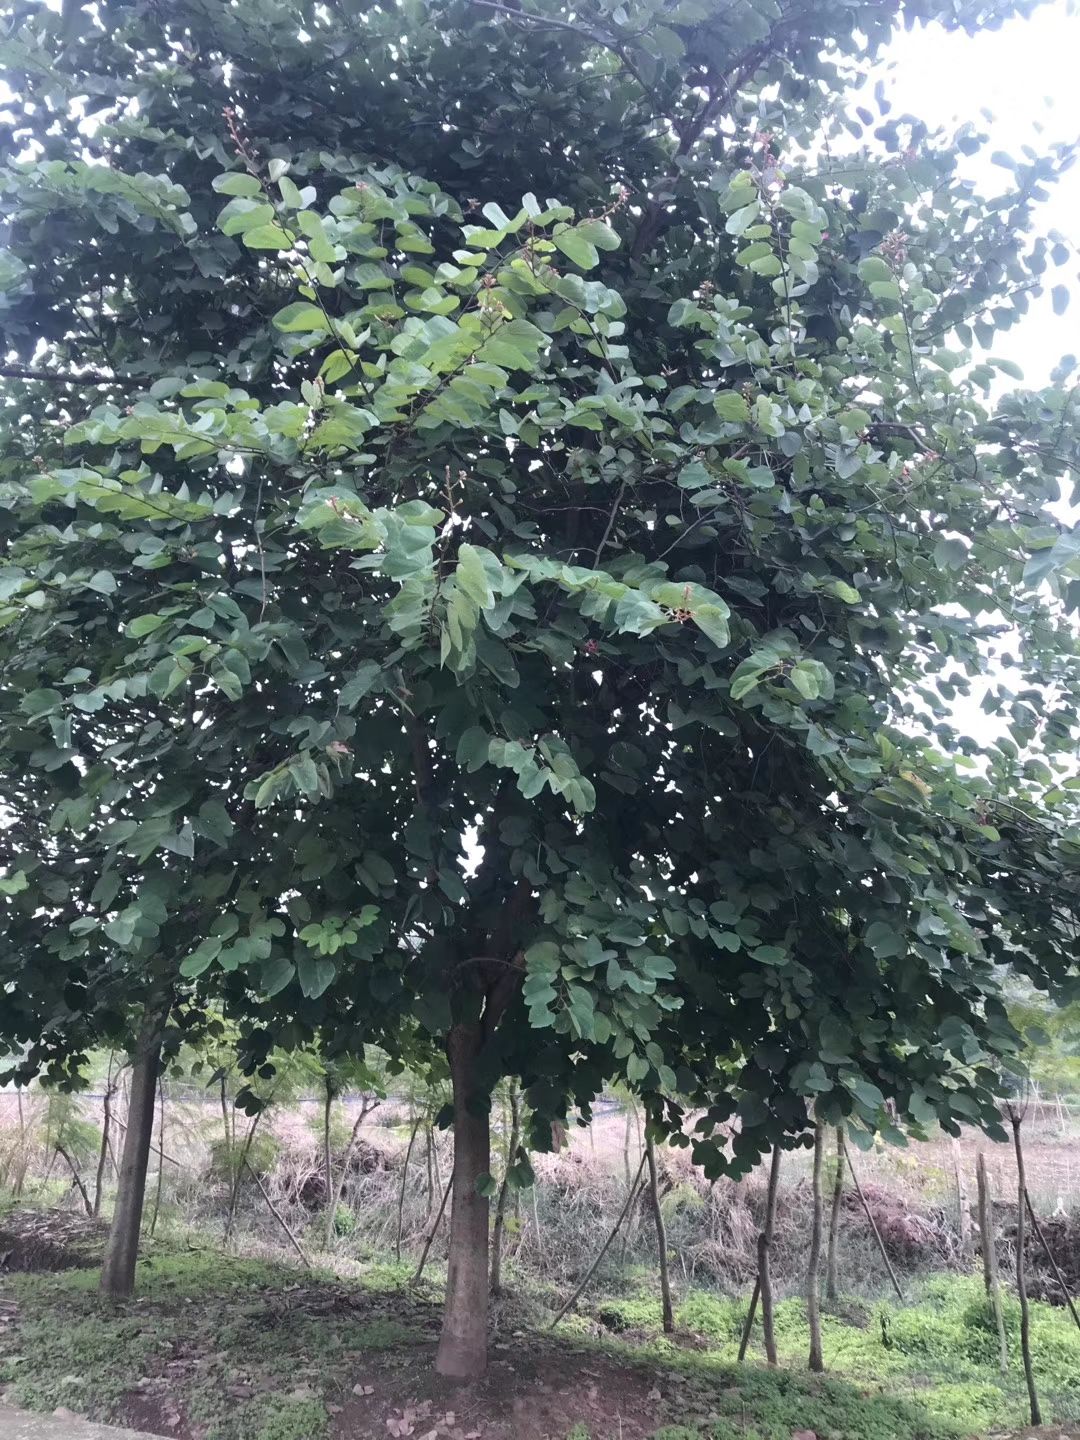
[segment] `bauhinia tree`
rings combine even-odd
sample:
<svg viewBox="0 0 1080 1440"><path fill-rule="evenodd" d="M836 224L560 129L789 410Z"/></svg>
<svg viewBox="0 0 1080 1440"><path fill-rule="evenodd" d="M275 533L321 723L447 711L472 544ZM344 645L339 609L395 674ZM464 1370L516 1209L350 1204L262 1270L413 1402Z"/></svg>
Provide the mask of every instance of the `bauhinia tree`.
<svg viewBox="0 0 1080 1440"><path fill-rule="evenodd" d="M653 1129L690 1145L709 1175L743 1172L771 1148L809 1137L810 1116L860 1135L997 1121L998 1073L1018 1045L1001 999L1008 968L1048 993L1076 976L1079 845L1075 812L1080 541L1053 509L1078 454L1073 388L1005 389L1001 336L1070 251L1033 231L1035 204L1071 154L1003 158L1001 194L975 195L958 162L984 142L969 126L949 141L910 118L848 110L844 97L902 20L987 25L1030 7L1011 3L595 0L446 0L374 7L349 0L66 4L61 12L6 0L3 51L11 80L1 181L4 409L0 729L9 933L0 985L27 984L8 1041L97 1034L106 978L133 1009L152 993L236 1019L248 1067L317 1034L333 1053L446 1054L454 1087L455 1169L442 1373L475 1376L486 1356L490 1093L501 1076L521 1078L534 1143L615 1079L645 1096ZM958 718L969 699L987 714L981 740Z"/></svg>

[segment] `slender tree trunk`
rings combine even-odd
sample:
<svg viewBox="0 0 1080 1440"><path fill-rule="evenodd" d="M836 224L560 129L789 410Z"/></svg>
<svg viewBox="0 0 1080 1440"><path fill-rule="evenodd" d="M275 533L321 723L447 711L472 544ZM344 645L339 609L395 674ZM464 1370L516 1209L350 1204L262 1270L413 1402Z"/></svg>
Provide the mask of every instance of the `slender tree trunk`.
<svg viewBox="0 0 1080 1440"><path fill-rule="evenodd" d="M1028 1215L1041 1247L1054 1273L1068 1308L1076 1326L1080 1330L1080 1314L1073 1299L1067 1282L1050 1248L1041 1225L1036 1215L1029 1194L1025 1189L1025 1198Z"/></svg>
<svg viewBox="0 0 1080 1440"><path fill-rule="evenodd" d="M666 1229L660 1201L655 1145L646 1125L646 1154L649 1172L649 1189L651 1206L653 1213L657 1239L662 1305L663 1331L669 1334L674 1332L674 1323L668 1263Z"/></svg>
<svg viewBox="0 0 1080 1440"><path fill-rule="evenodd" d="M113 1089L113 1066L114 1056L110 1052L107 1074L106 1087L103 1098L102 1132L95 1178L95 1184L93 1206L93 1214L96 1218L100 1213L103 1195L105 1171L108 1163Z"/></svg>
<svg viewBox="0 0 1080 1440"><path fill-rule="evenodd" d="M838 1299L838 1244L844 1192L845 1140L843 1127L839 1125L836 1129L836 1169L832 1190L826 1266L826 1296L831 1302Z"/></svg>
<svg viewBox="0 0 1080 1440"><path fill-rule="evenodd" d="M476 1093L476 1062L484 1036L480 1025L458 1022L449 1031L447 1047L453 1091L454 1139L453 1199L446 1296L441 1336L436 1359L436 1371L443 1376L464 1380L478 1378L486 1370L489 1290L488 1254L489 1238L489 1201L477 1186L490 1170L490 1118L487 1097Z"/></svg>
<svg viewBox="0 0 1080 1440"><path fill-rule="evenodd" d="M812 1180L812 1224L807 1273L806 1306L810 1335L808 1367L811 1371L821 1373L824 1369L822 1346L820 1308L820 1265L823 1231L823 1172L826 1128L819 1119L815 1126Z"/></svg>
<svg viewBox="0 0 1080 1440"><path fill-rule="evenodd" d="M55 1148L58 1155L64 1159L72 1173L73 1183L79 1191L87 1217L92 1217L93 1213L92 1204L75 1162L69 1152L59 1141Z"/></svg>
<svg viewBox="0 0 1080 1440"><path fill-rule="evenodd" d="M410 1282L414 1286L418 1284L422 1276L432 1244L440 1226L451 1191L453 1182L451 1177L443 1192L441 1202L433 1223L426 1238L420 1257L417 1268Z"/></svg>
<svg viewBox="0 0 1080 1440"><path fill-rule="evenodd" d="M970 1262L972 1257L971 1217L967 1181L963 1165L963 1159L959 1141L954 1138L952 1147L957 1193L958 1217L958 1231L960 1252L965 1261Z"/></svg>
<svg viewBox="0 0 1080 1440"><path fill-rule="evenodd" d="M506 1215L510 1187L509 1178L509 1169L516 1161L516 1156L520 1141L520 1098L516 1081L512 1081L509 1092L510 1122L504 1169L497 1200L492 1240L491 1274L490 1285L492 1295L500 1295L502 1289L501 1276L502 1254Z"/></svg>
<svg viewBox="0 0 1080 1440"><path fill-rule="evenodd" d="M558 1311L549 1328L554 1328L565 1314L571 1309L584 1292L616 1236L626 1217L631 1205L637 1194L640 1181L646 1164L647 1156L643 1152L639 1167L621 1211L613 1226L582 1280L571 1296Z"/></svg>
<svg viewBox="0 0 1080 1440"><path fill-rule="evenodd" d="M115 1207L101 1273L100 1287L104 1293L114 1298L129 1296L133 1293L149 1155L152 1142L155 1104L164 1017L159 1014L148 1017L141 1031L131 1069L128 1114Z"/></svg>
<svg viewBox="0 0 1080 1440"><path fill-rule="evenodd" d="M358 1135L364 1119L377 1106L366 1104L362 1099L360 1113L354 1123L343 1157L341 1170L336 1183L330 1210L331 1227L335 1218L341 1201ZM329 1249L332 1241L332 1229L328 1226L326 1248Z"/></svg>
<svg viewBox="0 0 1080 1440"><path fill-rule="evenodd" d="M220 1104L223 1122L225 1150L225 1161L226 1171L229 1176L233 1177L233 1153L235 1137L235 1130L234 1125L230 1126L230 1116L227 1095L227 1084L225 1072L220 1075Z"/></svg>
<svg viewBox="0 0 1080 1440"><path fill-rule="evenodd" d="M245 1156L242 1162L243 1166L247 1169L273 1216L286 1235L291 1244L306 1267L311 1269L311 1263L294 1233L274 1203L259 1176L250 1165Z"/></svg>
<svg viewBox="0 0 1080 1440"><path fill-rule="evenodd" d="M407 1179L411 1156L422 1119L418 1114L413 1123L403 1164L398 1198L395 1255L396 1259L400 1262L401 1256L403 1229L403 1216Z"/></svg>
<svg viewBox="0 0 1080 1440"><path fill-rule="evenodd" d="M757 1275L748 1310L741 1335L738 1356L738 1363L743 1363L747 1351L758 1306L760 1294L760 1271Z"/></svg>
<svg viewBox="0 0 1080 1440"><path fill-rule="evenodd" d="M28 1167L28 1151L27 1132L22 1091L20 1087L16 1092L19 1130L19 1165L14 1182L13 1192L16 1199L20 1198L22 1194Z"/></svg>
<svg viewBox="0 0 1080 1440"><path fill-rule="evenodd" d="M336 1214L332 1199L334 1189L331 1129L334 1092L330 1077L324 1077L325 1092L324 1097L323 1130L324 1194L326 1207L325 1226L325 1249L331 1249L335 1231Z"/></svg>
<svg viewBox="0 0 1080 1440"><path fill-rule="evenodd" d="M159 1075L158 1084L159 1119L158 1124L158 1153L159 1167L157 1176L154 1206L149 1230L150 1238L154 1236L161 1206L165 1157L164 1146L165 1100L162 1080Z"/></svg>
<svg viewBox="0 0 1080 1440"><path fill-rule="evenodd" d="M425 1158L427 1199L426 1218L430 1219L435 1199L435 1188L432 1150L433 1146L432 1127L428 1123L425 1127Z"/></svg>
<svg viewBox="0 0 1080 1440"><path fill-rule="evenodd" d="M999 1368L1003 1374L1008 1371L1008 1347L1000 1294L996 1240L994 1231L991 1188L983 1154L980 1150L977 1159L978 1214L985 1289L994 1318L999 1347Z"/></svg>
<svg viewBox="0 0 1080 1440"><path fill-rule="evenodd" d="M889 1258L877 1224L861 1186L850 1153L846 1152L848 1167L859 1199L872 1231L878 1249L897 1297L902 1303L904 1297L894 1268Z"/></svg>
<svg viewBox="0 0 1080 1440"><path fill-rule="evenodd" d="M226 1246L230 1243L234 1227L244 1169L247 1168L251 1174L256 1174L247 1162L259 1123L265 1111L261 1109L254 1117L238 1152L235 1145L235 1135L232 1141L232 1153L236 1157L225 1229L224 1242Z"/></svg>
<svg viewBox="0 0 1080 1440"><path fill-rule="evenodd" d="M1029 1401L1031 1422L1034 1427L1042 1424L1041 1411L1034 1376L1030 1340L1030 1314L1026 1283L1025 1224L1026 1173L1020 1132L1021 1116L1017 1111L1010 1109L1010 1117L1013 1133L1017 1166L1018 1200L1016 1242L1016 1281L1021 1313L1021 1350Z"/></svg>
<svg viewBox="0 0 1080 1440"><path fill-rule="evenodd" d="M771 1367L778 1364L775 1336L771 1271L771 1250L774 1232L775 1213L782 1151L777 1145L772 1153L767 1192L764 1225L758 1241L758 1260L762 1325L767 1361Z"/></svg>

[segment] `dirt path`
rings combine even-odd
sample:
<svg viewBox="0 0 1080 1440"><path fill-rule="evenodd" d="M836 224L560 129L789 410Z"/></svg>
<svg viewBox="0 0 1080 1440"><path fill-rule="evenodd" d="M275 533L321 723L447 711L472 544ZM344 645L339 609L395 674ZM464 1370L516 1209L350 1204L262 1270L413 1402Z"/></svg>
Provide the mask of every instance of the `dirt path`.
<svg viewBox="0 0 1080 1440"><path fill-rule="evenodd" d="M155 1440L139 1432L107 1427L69 1416L35 1414L16 1409L0 1402L0 1440Z"/></svg>

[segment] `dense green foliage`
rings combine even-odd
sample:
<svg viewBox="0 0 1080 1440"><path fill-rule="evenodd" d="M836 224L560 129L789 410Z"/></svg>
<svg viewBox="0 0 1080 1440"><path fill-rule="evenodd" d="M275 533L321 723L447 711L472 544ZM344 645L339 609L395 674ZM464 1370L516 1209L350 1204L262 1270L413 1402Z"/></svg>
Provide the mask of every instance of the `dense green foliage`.
<svg viewBox="0 0 1080 1440"><path fill-rule="evenodd" d="M487 1021L478 1087L520 1073L537 1128L623 1079L678 1133L685 1105L705 1110L694 1152L709 1171L742 1170L779 1137L804 1130L808 1105L859 1130L994 1120L998 1065L1017 1043L999 994L1004 963L1047 991L1075 975L1078 540L1055 516L1076 451L1073 389L1002 390L1008 359L986 357L1068 249L1031 233L1034 203L1071 155L1002 157L1003 193L975 196L958 163L982 143L970 127L948 143L909 117L846 113L842 94L903 17L985 24L1024 7L1002 4L705 3L508 7L472 0L380 7L256 0L220 7L111 0L62 12L6 0L3 57L12 84L0 194L4 214L0 802L12 817L5 895L5 1044L62 1073L96 1037L122 1038L139 1006L171 1004L184 1025L217 1006L239 1020L248 1065L321 1032L331 1051L437 1052L451 1026ZM978 696L997 739L966 735L953 706Z"/></svg>

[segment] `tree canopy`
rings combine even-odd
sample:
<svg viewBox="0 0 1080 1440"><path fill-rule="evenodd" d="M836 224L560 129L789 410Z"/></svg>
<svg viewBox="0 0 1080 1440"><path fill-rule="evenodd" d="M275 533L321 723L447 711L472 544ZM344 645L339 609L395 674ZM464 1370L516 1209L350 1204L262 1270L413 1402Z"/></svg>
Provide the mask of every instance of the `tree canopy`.
<svg viewBox="0 0 1080 1440"><path fill-rule="evenodd" d="M1054 993L1076 976L1079 539L1059 517L1078 454L1073 385L1008 389L1007 330L1071 259L1064 240L1035 231L1036 205L1073 153L1000 156L1002 192L978 195L962 170L981 134L931 135L917 118L851 106L850 91L899 23L992 24L1031 7L1004 3L541 3L246 0L231 6L110 0L57 12L8 0L2 56L11 79L0 190L5 455L0 486L0 795L7 826L4 1043L61 1069L144 1007L221 1008L240 1023L247 1064L319 1034L330 1052L450 1053L460 1136L500 1075L521 1076L536 1134L620 1080L711 1175L742 1172L816 1116L863 1134L997 1121L998 1072L1019 1045L1002 1000L1006 969ZM482 1136L455 1178L455 1221L485 1177ZM966 733L964 701L982 706L986 735Z"/></svg>

